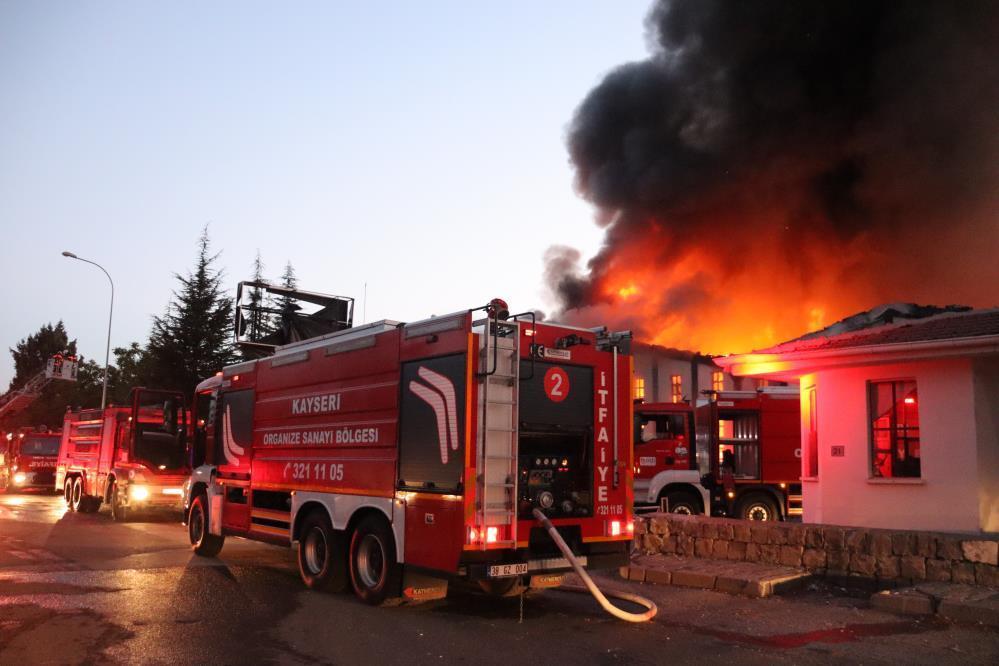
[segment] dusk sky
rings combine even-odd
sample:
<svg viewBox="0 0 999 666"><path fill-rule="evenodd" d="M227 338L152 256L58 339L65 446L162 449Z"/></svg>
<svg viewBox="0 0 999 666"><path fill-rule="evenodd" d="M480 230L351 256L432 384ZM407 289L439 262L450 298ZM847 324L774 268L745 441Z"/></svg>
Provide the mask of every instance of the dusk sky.
<svg viewBox="0 0 999 666"><path fill-rule="evenodd" d="M83 355L103 363L108 297L107 280L96 268L59 256L64 249L103 264L117 284L112 346L147 340L152 315L162 313L177 283L172 275L193 266L198 236L206 223L230 287L249 275L257 248L273 278L290 259L304 288L358 298L356 322L361 322L363 286L368 283L367 319L411 320L473 306L500 295L516 310L551 307L542 284L542 254L551 244L570 244L592 256L601 240L591 207L574 193L564 137L573 112L589 90L612 68L647 55L642 25L649 1L573 2L228 3L2 2L0 6L0 215L4 236L1 388L14 374L7 348L48 322L63 320Z"/></svg>

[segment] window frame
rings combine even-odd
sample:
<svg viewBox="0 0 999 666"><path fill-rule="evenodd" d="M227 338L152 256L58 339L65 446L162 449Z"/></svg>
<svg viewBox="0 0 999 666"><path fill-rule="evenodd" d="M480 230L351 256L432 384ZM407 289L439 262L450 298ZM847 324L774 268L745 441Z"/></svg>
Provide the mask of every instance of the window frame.
<svg viewBox="0 0 999 666"><path fill-rule="evenodd" d="M711 382L712 380L712 390L720 392L724 390L724 371L720 370L712 371Z"/></svg>
<svg viewBox="0 0 999 666"><path fill-rule="evenodd" d="M633 400L644 400L646 395L645 382L644 377L636 376L634 377L633 392Z"/></svg>
<svg viewBox="0 0 999 666"><path fill-rule="evenodd" d="M670 379L670 401L675 404L680 404L683 400L683 378L681 374L671 374Z"/></svg>
<svg viewBox="0 0 999 666"><path fill-rule="evenodd" d="M866 382L868 453L868 480L885 481L901 480L910 482L923 479L921 459L922 440L919 413L918 383L915 377L899 377L895 378L871 379ZM915 396L916 426L908 425L898 426L898 405L900 400L905 400L906 396L899 397L899 386L911 383ZM880 449L876 449L876 438L874 434L879 431L887 431L889 439L889 454L891 458L891 474L886 476L875 473L875 461ZM876 428L875 423L877 416L877 386L891 385L892 398L888 427ZM896 470L905 463L898 458L899 430L905 445L907 460L912 460L911 443L914 442L920 453L916 460L916 473L897 474ZM910 429L917 431L914 438L909 433Z"/></svg>

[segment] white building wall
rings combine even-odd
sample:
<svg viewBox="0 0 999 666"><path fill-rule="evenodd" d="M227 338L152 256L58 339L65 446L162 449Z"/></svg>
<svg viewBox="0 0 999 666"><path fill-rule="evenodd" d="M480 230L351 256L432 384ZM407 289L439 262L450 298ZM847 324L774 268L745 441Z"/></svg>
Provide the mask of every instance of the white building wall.
<svg viewBox="0 0 999 666"><path fill-rule="evenodd" d="M978 448L972 363L968 358L826 370L802 377L802 400L806 399L808 386L817 386L819 470L817 480L803 482L803 521L853 526L951 531L977 531L981 529L978 490ZM921 430L921 479L872 479L870 471L868 380L916 379ZM832 458L831 446L845 446L844 456Z"/></svg>

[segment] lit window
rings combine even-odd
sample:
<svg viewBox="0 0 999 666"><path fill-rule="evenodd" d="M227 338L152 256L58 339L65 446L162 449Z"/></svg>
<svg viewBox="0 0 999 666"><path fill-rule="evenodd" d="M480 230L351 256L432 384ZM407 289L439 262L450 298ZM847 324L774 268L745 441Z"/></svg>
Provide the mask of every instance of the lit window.
<svg viewBox="0 0 999 666"><path fill-rule="evenodd" d="M645 398L645 385L644 378L638 377L634 377L633 394L633 398L637 400Z"/></svg>
<svg viewBox="0 0 999 666"><path fill-rule="evenodd" d="M671 399L673 403L677 403L682 402L683 398L682 376L677 374L678 375L671 375L670 381L671 385Z"/></svg>
<svg viewBox="0 0 999 666"><path fill-rule="evenodd" d="M901 381L873 382L868 384L870 417L871 475L880 478L921 477L919 420L918 413L918 398L915 380L903 380Z"/></svg>
<svg viewBox="0 0 999 666"><path fill-rule="evenodd" d="M724 391L724 375L723 371L714 371L712 374L712 391Z"/></svg>

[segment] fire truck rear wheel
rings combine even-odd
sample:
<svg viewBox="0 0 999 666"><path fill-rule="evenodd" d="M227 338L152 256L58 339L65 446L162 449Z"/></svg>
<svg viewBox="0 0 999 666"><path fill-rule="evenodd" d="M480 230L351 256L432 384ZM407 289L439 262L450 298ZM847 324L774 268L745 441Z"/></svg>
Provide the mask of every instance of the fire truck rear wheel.
<svg viewBox="0 0 999 666"><path fill-rule="evenodd" d="M511 597L518 596L526 591L527 587L521 577L509 577L511 578L487 579L478 581L480 588L488 595L500 597Z"/></svg>
<svg viewBox="0 0 999 666"><path fill-rule="evenodd" d="M385 520L373 515L362 520L352 535L350 546L350 572L351 582L357 596L367 603L374 605L381 605L398 594L400 583L400 571L396 561L394 540L391 529Z"/></svg>
<svg viewBox="0 0 999 666"><path fill-rule="evenodd" d="M77 476L73 478L71 493L70 507L73 512L81 512L81 508L83 500L83 490L81 477Z"/></svg>
<svg viewBox="0 0 999 666"><path fill-rule="evenodd" d="M334 530L325 511L316 510L309 513L304 519L299 533L298 564L302 580L308 588L332 592L344 592L347 587L346 543L342 533Z"/></svg>
<svg viewBox="0 0 999 666"><path fill-rule="evenodd" d="M776 503L766 495L755 494L747 497L739 503L738 513L739 517L745 520L762 521L773 521L780 520Z"/></svg>
<svg viewBox="0 0 999 666"><path fill-rule="evenodd" d="M209 521L208 502L206 494L202 492L197 495L192 502L188 517L188 526L190 543L195 554L204 557L215 557L221 550L224 544L225 537L221 535L214 535L209 532Z"/></svg>

